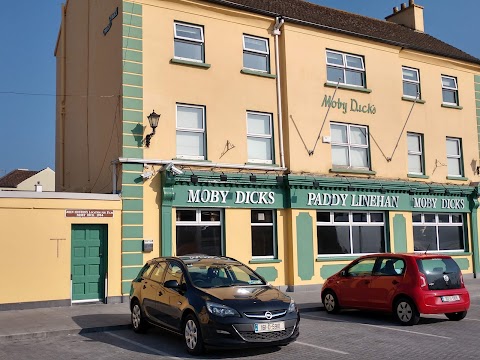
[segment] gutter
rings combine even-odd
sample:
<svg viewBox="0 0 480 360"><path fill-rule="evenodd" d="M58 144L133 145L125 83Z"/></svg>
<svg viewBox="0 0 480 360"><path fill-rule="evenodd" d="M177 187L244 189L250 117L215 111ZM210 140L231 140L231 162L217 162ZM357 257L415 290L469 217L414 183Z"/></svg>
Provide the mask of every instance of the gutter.
<svg viewBox="0 0 480 360"><path fill-rule="evenodd" d="M282 168L285 168L284 141L283 136L283 120L282 107L281 84L281 72L279 56L279 37L281 34L280 28L284 25L284 19L280 17L276 17L275 22L272 33L275 38L275 51L276 73L277 99L277 108L278 120L279 136L280 158Z"/></svg>

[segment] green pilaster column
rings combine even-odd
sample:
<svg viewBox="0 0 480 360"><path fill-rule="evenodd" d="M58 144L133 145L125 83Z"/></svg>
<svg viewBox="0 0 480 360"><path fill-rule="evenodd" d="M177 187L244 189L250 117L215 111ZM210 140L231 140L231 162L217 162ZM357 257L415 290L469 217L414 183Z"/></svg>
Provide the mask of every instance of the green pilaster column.
<svg viewBox="0 0 480 360"><path fill-rule="evenodd" d="M480 265L479 253L478 228L478 218L477 220L478 212L478 208L480 204L477 197L478 196L475 192L472 199L471 222L471 226L472 248L473 270L473 274L475 278Z"/></svg>

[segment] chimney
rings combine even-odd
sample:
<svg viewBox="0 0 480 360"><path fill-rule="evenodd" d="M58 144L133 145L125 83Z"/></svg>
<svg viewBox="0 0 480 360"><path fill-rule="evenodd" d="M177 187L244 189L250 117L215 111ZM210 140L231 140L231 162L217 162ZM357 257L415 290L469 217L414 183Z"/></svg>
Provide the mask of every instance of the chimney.
<svg viewBox="0 0 480 360"><path fill-rule="evenodd" d="M43 191L43 187L40 183L40 181L38 181L36 185L35 183L35 192L41 192Z"/></svg>
<svg viewBox="0 0 480 360"><path fill-rule="evenodd" d="M388 21L396 23L407 27L419 32L424 32L424 22L423 11L424 7L415 4L413 0L409 0L408 7L405 2L400 5L400 10L396 7L393 8L393 13L385 18Z"/></svg>

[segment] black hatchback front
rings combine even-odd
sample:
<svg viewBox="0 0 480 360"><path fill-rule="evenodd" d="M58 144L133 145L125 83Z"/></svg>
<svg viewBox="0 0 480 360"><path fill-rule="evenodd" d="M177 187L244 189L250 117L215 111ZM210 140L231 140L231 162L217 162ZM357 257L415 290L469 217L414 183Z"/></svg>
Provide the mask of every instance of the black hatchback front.
<svg viewBox="0 0 480 360"><path fill-rule="evenodd" d="M158 326L183 335L187 352L194 354L201 354L205 347L244 347L285 345L295 340L299 334L298 324L300 319L297 307L292 299L266 282L263 278L241 262L231 258L201 255L177 257L157 258L148 262L133 281L130 293L130 305L134 332L142 332L151 324Z"/></svg>

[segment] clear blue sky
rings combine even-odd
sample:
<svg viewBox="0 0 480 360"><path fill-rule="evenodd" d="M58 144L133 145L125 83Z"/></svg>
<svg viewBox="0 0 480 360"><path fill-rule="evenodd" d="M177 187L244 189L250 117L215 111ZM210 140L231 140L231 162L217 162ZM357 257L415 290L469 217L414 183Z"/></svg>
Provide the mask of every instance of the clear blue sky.
<svg viewBox="0 0 480 360"><path fill-rule="evenodd" d="M32 170L39 170L48 166L54 170L55 160L55 63L54 51L60 22L62 0L20 0L15 1L4 1L3 16L0 26L3 42L0 60L0 176L16 168L26 168ZM480 59L480 46L478 26L478 16L480 12L480 0L416 0L417 4L424 6L425 28L427 33L461 49ZM381 19L390 14L394 6L400 6L401 0L316 0L315 3Z"/></svg>

